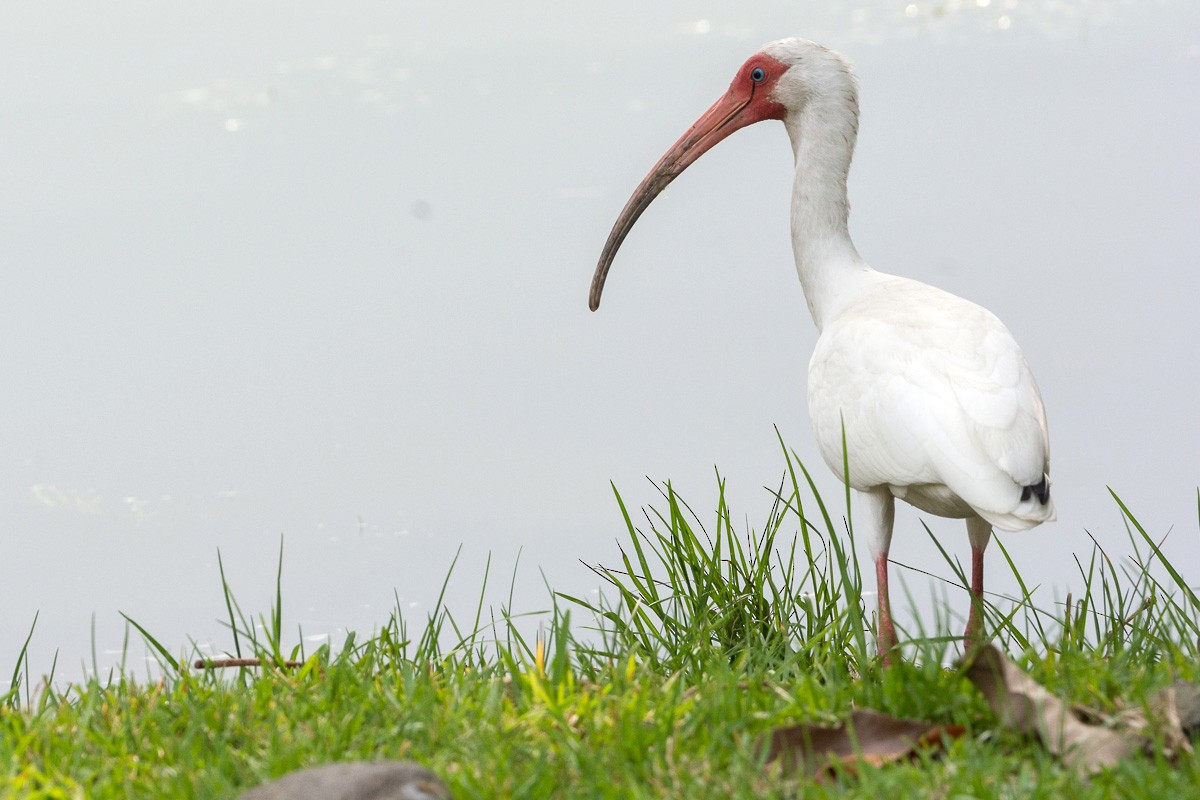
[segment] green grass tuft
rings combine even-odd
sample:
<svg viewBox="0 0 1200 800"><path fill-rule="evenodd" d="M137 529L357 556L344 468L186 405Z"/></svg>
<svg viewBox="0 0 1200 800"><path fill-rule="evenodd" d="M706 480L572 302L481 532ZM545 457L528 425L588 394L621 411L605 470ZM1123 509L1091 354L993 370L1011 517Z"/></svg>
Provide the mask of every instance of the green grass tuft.
<svg viewBox="0 0 1200 800"><path fill-rule="evenodd" d="M57 689L52 678L31 687L24 644L0 707L0 796L41 798L224 797L295 768L337 760L414 757L441 774L458 797L583 798L876 797L1187 797L1200 790L1199 762L1138 759L1086 782L1050 758L1033 742L999 731L985 703L950 663L955 640L944 608L906 639L903 663L883 671L872 654L873 621L853 554L853 522L824 504L802 464L785 448L785 470L761 524L739 533L719 474L714 516L705 520L666 482L660 506L631 512L614 486L626 538L613 567L595 566L604 589L595 602L547 589L550 610L531 617L506 607L485 609L486 576L476 606L462 619L443 605L457 554L432 612L415 627L397 606L377 634L305 650L282 629L281 546L274 605L256 621L240 609L219 562L231 656L260 659L265 666L221 671L195 670L128 615L128 624L163 665L161 681L135 681L122 669ZM988 597L986 628L1035 678L1068 699L1110 709L1122 702L1135 704L1176 678L1199 679L1200 602L1184 575L1114 493L1128 533L1130 553L1121 558L1097 546L1076 560L1080 585L1062 604L1044 603L1000 547L1021 588L1017 598ZM802 721L831 721L860 706L967 727L942 760L865 770L855 778L821 787L768 775L755 742L774 727ZM945 553L954 582L966 584L960 567Z"/></svg>

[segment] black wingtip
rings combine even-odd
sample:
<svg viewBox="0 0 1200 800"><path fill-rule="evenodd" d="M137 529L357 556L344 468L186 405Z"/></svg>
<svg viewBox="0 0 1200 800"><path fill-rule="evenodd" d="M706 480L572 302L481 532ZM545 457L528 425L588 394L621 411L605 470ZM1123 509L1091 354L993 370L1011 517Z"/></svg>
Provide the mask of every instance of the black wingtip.
<svg viewBox="0 0 1200 800"><path fill-rule="evenodd" d="M1041 504L1044 505L1049 501L1050 493L1049 481L1045 475L1042 480L1035 484L1022 487L1021 501L1029 500L1032 496L1036 496Z"/></svg>

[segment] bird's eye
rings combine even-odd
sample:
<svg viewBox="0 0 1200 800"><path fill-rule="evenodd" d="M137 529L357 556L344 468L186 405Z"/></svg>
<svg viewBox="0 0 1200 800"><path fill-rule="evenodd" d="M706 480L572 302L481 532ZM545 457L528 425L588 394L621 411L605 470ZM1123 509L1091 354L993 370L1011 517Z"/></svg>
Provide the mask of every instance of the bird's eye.
<svg viewBox="0 0 1200 800"><path fill-rule="evenodd" d="M752 70L750 74L752 81L756 83L761 82L765 79L765 71L760 67Z"/></svg>

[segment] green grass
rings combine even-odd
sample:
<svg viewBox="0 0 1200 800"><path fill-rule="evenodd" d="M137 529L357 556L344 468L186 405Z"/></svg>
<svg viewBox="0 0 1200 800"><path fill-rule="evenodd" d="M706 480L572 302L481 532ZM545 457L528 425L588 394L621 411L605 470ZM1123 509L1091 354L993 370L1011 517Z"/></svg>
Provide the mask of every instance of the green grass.
<svg viewBox="0 0 1200 800"><path fill-rule="evenodd" d="M617 497L627 535L612 567L594 567L606 587L595 603L552 592L536 632L505 608L489 614L481 602L461 619L442 606L414 628L397 608L376 636L310 652L288 646L281 624L283 597L258 621L244 614L224 582L222 601L230 628L229 652L277 665L291 658L304 662L297 670L275 666L214 672L194 670L132 620L130 629L157 653L166 676L159 683L135 682L120 672L56 688L52 680L32 689L19 658L10 692L0 699L0 796L49 798L232 797L241 789L302 766L347 759L415 758L441 774L457 797L598 798L863 797L1187 797L1200 795L1200 767L1194 756L1177 765L1144 757L1085 782L1049 757L1035 743L999 730L983 700L951 665L954 641L943 613L905 641L904 663L884 671L873 660L871 602L864 602L848 521L818 497L803 467L790 455L762 526L738 532L719 477L716 513L707 521L665 484L661 506L634 515ZM1072 700L1110 709L1121 699L1135 704L1176 677L1199 679L1200 600L1116 495L1131 545L1122 559L1095 547L1077 560L1078 586L1067 604L1043 604L1035 592L985 608L995 639L1042 683ZM940 760L865 770L859 776L820 786L774 775L762 765L756 742L774 727L804 721L833 721L857 705L967 727Z"/></svg>

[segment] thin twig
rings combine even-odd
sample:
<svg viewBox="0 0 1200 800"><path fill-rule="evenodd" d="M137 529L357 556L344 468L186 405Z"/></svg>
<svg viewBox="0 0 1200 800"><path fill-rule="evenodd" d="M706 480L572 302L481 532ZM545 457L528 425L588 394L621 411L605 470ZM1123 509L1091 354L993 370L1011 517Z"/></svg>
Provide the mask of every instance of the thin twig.
<svg viewBox="0 0 1200 800"><path fill-rule="evenodd" d="M265 662L258 658L224 658L222 659L199 659L194 662L194 669L216 669L238 667L280 666L284 668L293 669L300 668L304 662L292 660L283 661L282 663L269 660Z"/></svg>

